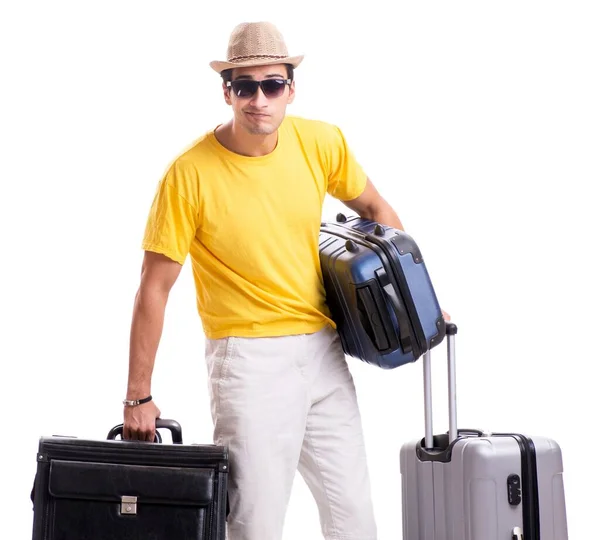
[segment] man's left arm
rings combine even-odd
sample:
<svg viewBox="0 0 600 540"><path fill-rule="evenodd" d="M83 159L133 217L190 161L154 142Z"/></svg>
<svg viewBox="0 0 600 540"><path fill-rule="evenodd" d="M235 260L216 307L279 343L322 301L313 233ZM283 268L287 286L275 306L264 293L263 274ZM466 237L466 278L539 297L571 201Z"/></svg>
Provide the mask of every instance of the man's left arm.
<svg viewBox="0 0 600 540"><path fill-rule="evenodd" d="M367 177L366 186L361 195L353 199L342 201L346 206L357 213L360 217L374 221L403 231L405 230L399 217L393 208L377 190L371 180Z"/></svg>

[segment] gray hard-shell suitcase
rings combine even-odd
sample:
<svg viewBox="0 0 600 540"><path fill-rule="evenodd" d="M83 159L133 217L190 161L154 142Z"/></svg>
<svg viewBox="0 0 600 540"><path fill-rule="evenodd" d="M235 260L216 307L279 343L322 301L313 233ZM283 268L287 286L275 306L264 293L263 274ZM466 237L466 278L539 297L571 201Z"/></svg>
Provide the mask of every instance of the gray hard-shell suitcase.
<svg viewBox="0 0 600 540"><path fill-rule="evenodd" d="M404 443L400 452L400 467L402 480L403 522L403 540L564 540L568 538L561 449L555 441L546 437L531 437L514 433L484 433L480 431L457 429L456 414L455 325L450 323L446 328L448 364L450 426L447 434L434 436L432 428L431 351L424 354L425 408L425 438Z"/></svg>

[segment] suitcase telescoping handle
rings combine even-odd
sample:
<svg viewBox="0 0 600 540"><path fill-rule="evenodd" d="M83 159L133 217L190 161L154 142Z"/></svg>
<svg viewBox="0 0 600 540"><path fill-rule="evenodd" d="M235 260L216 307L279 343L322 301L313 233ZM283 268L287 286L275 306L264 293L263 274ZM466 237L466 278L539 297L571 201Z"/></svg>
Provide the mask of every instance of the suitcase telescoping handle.
<svg viewBox="0 0 600 540"><path fill-rule="evenodd" d="M157 418L155 426L157 430L162 428L167 429L171 432L172 440L174 444L182 444L183 441L181 425L177 421L169 419L163 419ZM116 439L117 435L122 437L123 431L123 424L119 424L112 428L108 434L107 439ZM155 437L155 442L161 442L161 438L156 430Z"/></svg>
<svg viewBox="0 0 600 540"><path fill-rule="evenodd" d="M458 436L457 425L456 384L455 338L457 331L457 326L453 323L446 323L447 358L448 362L448 395L449 429L449 444L453 442ZM434 449L433 434L432 395L431 364L431 351L429 350L423 355L424 385L425 413L425 445L426 449Z"/></svg>

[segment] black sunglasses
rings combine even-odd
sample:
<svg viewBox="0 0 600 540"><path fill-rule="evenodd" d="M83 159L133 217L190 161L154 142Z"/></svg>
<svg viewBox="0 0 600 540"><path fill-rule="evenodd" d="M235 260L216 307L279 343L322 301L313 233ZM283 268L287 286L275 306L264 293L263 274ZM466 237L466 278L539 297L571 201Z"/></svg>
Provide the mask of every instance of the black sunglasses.
<svg viewBox="0 0 600 540"><path fill-rule="evenodd" d="M259 81L247 79L241 79L227 82L226 85L228 88L232 88L236 96L242 98L249 98L255 95L259 87L267 98L275 98L282 95L286 85L291 84L291 79L278 79L274 78Z"/></svg>

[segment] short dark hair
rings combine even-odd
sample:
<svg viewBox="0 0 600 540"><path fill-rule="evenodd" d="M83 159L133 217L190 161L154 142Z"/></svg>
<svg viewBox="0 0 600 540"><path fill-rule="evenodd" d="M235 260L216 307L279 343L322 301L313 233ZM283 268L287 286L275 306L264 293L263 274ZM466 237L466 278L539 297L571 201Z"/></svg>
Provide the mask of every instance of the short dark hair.
<svg viewBox="0 0 600 540"><path fill-rule="evenodd" d="M220 73L224 83L226 83L232 80L233 68L232 69L228 69L223 71ZM293 81L294 79L294 69L292 65L290 64L285 64L287 71L287 78Z"/></svg>

